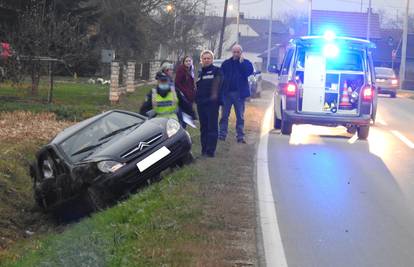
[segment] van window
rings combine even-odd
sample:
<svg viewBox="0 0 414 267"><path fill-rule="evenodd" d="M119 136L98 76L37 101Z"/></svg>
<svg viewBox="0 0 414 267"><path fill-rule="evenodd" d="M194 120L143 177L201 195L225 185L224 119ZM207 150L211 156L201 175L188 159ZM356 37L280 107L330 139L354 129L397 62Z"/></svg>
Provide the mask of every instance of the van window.
<svg viewBox="0 0 414 267"><path fill-rule="evenodd" d="M294 53L294 49L291 48L286 52L283 64L282 63L281 75L287 75L289 73L289 69L292 58Z"/></svg>
<svg viewBox="0 0 414 267"><path fill-rule="evenodd" d="M363 62L362 52L356 52L346 51L340 53L337 58L327 58L327 70L340 71L340 70L345 71L358 71L362 72L364 70L363 65L364 60Z"/></svg>

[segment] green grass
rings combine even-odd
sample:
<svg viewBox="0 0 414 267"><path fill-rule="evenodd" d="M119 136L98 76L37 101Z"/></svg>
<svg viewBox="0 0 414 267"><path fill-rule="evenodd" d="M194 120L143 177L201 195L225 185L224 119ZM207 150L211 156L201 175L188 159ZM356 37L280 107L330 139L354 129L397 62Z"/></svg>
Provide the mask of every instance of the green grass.
<svg viewBox="0 0 414 267"><path fill-rule="evenodd" d="M12 249L0 255L0 266L161 266L166 263L176 266L189 266L194 265L191 250L183 249L185 247L197 246L202 237L190 228L189 224L196 224L201 217L200 203L191 197L198 191L197 183L187 183L200 174L196 164L174 171L165 173L164 178L160 183L154 184L114 207L84 220L80 223L72 225L62 234L42 235L30 242L24 241L19 243Z"/></svg>
<svg viewBox="0 0 414 267"><path fill-rule="evenodd" d="M109 99L109 86L94 85L83 83L57 82L53 94L53 102L50 104L47 103L47 97L48 89L42 83L39 89L39 94L35 96L31 96L28 84L14 87L9 84L0 84L0 111L12 111L21 110L37 112L51 112L56 113L59 119L64 119L78 121L92 116L105 110L113 109L117 108L122 109L127 109L133 111L138 111L139 107L143 100L145 94L149 91L150 87L146 86L140 88L135 92L122 97L120 103L115 105L111 105Z"/></svg>

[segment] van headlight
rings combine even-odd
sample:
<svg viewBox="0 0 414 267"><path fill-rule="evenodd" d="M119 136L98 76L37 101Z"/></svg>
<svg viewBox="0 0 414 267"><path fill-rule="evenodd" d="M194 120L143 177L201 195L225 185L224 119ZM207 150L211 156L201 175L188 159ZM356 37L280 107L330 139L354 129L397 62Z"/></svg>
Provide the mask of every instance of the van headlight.
<svg viewBox="0 0 414 267"><path fill-rule="evenodd" d="M100 171L104 173L114 173L125 165L125 164L114 161L102 161L98 163L97 166Z"/></svg>
<svg viewBox="0 0 414 267"><path fill-rule="evenodd" d="M169 119L167 123L166 129L168 138L170 138L176 134L180 129L181 127L178 121L177 121L173 119Z"/></svg>

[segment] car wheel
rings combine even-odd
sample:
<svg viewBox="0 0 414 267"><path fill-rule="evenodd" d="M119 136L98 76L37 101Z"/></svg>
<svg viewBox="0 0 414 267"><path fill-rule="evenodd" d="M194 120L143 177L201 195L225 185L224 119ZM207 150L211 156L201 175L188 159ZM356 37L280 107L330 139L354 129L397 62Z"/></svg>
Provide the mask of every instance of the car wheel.
<svg viewBox="0 0 414 267"><path fill-rule="evenodd" d="M194 162L194 157L191 152L189 152L179 160L177 162L177 166L180 167L185 167L183 166L188 165Z"/></svg>
<svg viewBox="0 0 414 267"><path fill-rule="evenodd" d="M275 111L274 113L274 129L278 130L281 129L282 123L282 121L281 120L277 118L277 115Z"/></svg>
<svg viewBox="0 0 414 267"><path fill-rule="evenodd" d="M370 126L368 125L364 126L362 126L358 127L358 138L361 140L365 140L367 139L369 135L369 132Z"/></svg>
<svg viewBox="0 0 414 267"><path fill-rule="evenodd" d="M96 187L91 186L87 189L86 193L86 197L89 207L90 208L92 212L98 211L102 211L103 210L108 206L108 202L105 200L104 195L102 191L97 189Z"/></svg>
<svg viewBox="0 0 414 267"><path fill-rule="evenodd" d="M292 123L284 119L282 119L281 124L281 133L284 135L290 135L292 133L292 129L293 125Z"/></svg>
<svg viewBox="0 0 414 267"><path fill-rule="evenodd" d="M394 92L390 94L391 99L392 98L396 98L396 92Z"/></svg>

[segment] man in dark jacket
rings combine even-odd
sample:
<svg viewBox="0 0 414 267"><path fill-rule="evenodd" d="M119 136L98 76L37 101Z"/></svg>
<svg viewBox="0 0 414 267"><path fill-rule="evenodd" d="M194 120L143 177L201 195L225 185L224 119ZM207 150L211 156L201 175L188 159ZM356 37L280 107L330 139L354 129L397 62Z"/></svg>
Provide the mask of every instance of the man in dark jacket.
<svg viewBox="0 0 414 267"><path fill-rule="evenodd" d="M236 117L236 121L237 141L240 143L245 143L244 134L244 123L245 99L249 97L251 93L248 81L248 77L253 74L254 69L251 62L243 57L243 51L241 45L235 45L232 49L233 57L224 61L221 68L224 76L224 80L222 90L224 95L222 111L222 116L220 122L220 129L219 140L225 140L228 132L228 125L229 117L232 106L234 106Z"/></svg>

